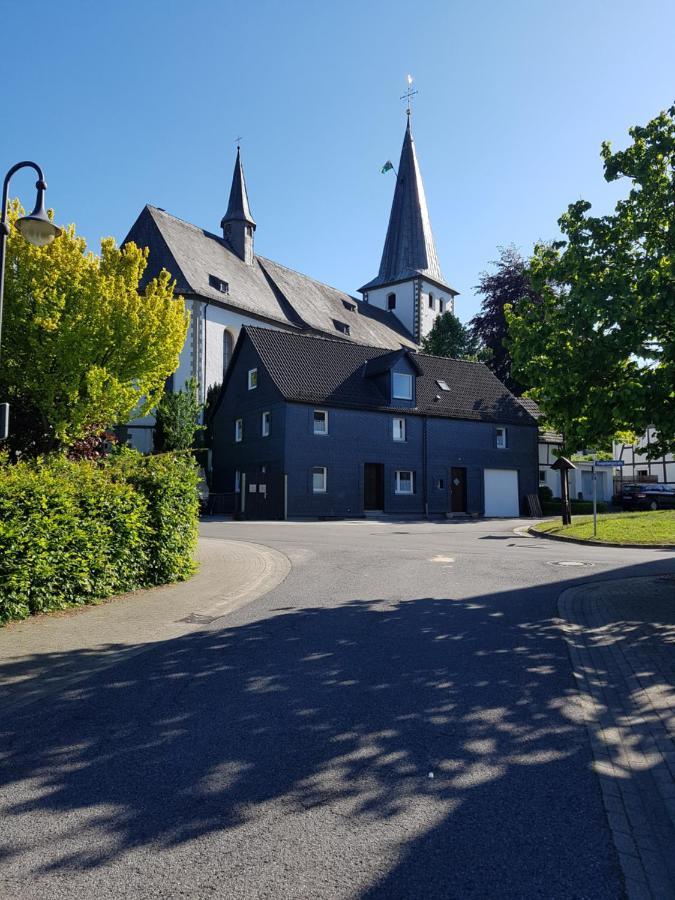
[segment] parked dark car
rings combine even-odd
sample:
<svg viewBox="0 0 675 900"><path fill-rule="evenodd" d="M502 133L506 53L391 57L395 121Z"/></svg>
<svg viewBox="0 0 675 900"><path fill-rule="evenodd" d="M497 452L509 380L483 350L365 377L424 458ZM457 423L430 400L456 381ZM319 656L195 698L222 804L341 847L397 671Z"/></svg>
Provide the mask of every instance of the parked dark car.
<svg viewBox="0 0 675 900"><path fill-rule="evenodd" d="M627 510L641 510L675 509L675 486L663 484L648 483L650 484L634 484L624 485L622 492L622 509Z"/></svg>

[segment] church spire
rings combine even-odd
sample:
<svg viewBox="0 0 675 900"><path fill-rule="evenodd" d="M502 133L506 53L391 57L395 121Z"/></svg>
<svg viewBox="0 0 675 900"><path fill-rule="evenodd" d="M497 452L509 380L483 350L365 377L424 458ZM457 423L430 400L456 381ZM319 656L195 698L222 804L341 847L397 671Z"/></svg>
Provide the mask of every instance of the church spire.
<svg viewBox="0 0 675 900"><path fill-rule="evenodd" d="M420 276L425 277L449 289L442 275L436 251L421 174L419 168L411 126L409 107L407 121L386 238L378 275L360 289L361 293L374 288Z"/></svg>
<svg viewBox="0 0 675 900"><path fill-rule="evenodd" d="M227 211L221 221L224 238L236 255L249 264L253 264L253 234L256 224L251 214L241 158L240 147L238 146Z"/></svg>

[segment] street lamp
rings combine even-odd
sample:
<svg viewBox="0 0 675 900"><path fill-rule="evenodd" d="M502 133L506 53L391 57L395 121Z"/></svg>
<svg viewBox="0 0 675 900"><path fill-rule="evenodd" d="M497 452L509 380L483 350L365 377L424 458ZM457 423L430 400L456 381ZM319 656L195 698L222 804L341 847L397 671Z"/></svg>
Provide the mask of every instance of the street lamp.
<svg viewBox="0 0 675 900"><path fill-rule="evenodd" d="M48 217L44 204L44 193L47 187L42 170L37 164L31 161L22 161L10 168L5 177L3 185L0 225L0 348L1 346L5 258L7 238L9 234L8 211L8 192L10 179L19 170L26 167L33 168L39 177L36 183L37 193L35 206L31 214L18 219L14 225L28 242L40 248L51 243L61 231ZM5 440L8 435L9 413L9 403L0 403L0 440Z"/></svg>

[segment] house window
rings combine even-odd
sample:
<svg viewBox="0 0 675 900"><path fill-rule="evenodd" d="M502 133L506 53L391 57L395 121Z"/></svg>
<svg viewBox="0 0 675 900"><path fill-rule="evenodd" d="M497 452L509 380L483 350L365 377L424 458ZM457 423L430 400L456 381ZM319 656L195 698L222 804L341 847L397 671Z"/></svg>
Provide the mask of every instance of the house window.
<svg viewBox="0 0 675 900"><path fill-rule="evenodd" d="M234 493L241 493L241 473L238 469L235 472L234 489Z"/></svg>
<svg viewBox="0 0 675 900"><path fill-rule="evenodd" d="M507 445L507 431L505 427L496 427L496 447L500 449L505 449Z"/></svg>
<svg viewBox="0 0 675 900"><path fill-rule="evenodd" d="M444 301L441 297L439 300L439 312L442 314L444 311Z"/></svg>
<svg viewBox="0 0 675 900"><path fill-rule="evenodd" d="M428 300L428 302L429 308L433 309L434 307L434 298L432 293L429 293Z"/></svg>
<svg viewBox="0 0 675 900"><path fill-rule="evenodd" d="M414 494L413 472L405 470L397 470L395 474L395 494Z"/></svg>
<svg viewBox="0 0 675 900"><path fill-rule="evenodd" d="M546 479L546 474L545 470L539 470L539 482L541 483L545 483Z"/></svg>
<svg viewBox="0 0 675 900"><path fill-rule="evenodd" d="M444 490L445 488L445 482L443 478L437 480L437 489L440 490Z"/></svg>
<svg viewBox="0 0 675 900"><path fill-rule="evenodd" d="M328 412L324 410L314 410L313 417L313 433L317 435L324 435L328 434Z"/></svg>
<svg viewBox="0 0 675 900"><path fill-rule="evenodd" d="M235 422L235 442L241 442L243 438L243 420L239 417Z"/></svg>
<svg viewBox="0 0 675 900"><path fill-rule="evenodd" d="M393 418L393 441L406 441L406 420L403 418Z"/></svg>
<svg viewBox="0 0 675 900"><path fill-rule="evenodd" d="M257 388L258 384L257 368L254 368L248 371L248 389L251 390Z"/></svg>
<svg viewBox="0 0 675 900"><path fill-rule="evenodd" d="M387 297L387 309L391 311L396 308L396 293L390 293Z"/></svg>
<svg viewBox="0 0 675 900"><path fill-rule="evenodd" d="M413 400L413 387L412 385L413 379L412 375L394 372L393 375L393 389L392 394L394 398L398 399Z"/></svg>
<svg viewBox="0 0 675 900"><path fill-rule="evenodd" d="M327 471L326 467L313 467L312 472L312 487L313 493L322 493L326 492L327 480Z"/></svg>
<svg viewBox="0 0 675 900"><path fill-rule="evenodd" d="M261 433L263 437L269 436L270 432L270 427L271 415L269 411L262 412L261 421Z"/></svg>

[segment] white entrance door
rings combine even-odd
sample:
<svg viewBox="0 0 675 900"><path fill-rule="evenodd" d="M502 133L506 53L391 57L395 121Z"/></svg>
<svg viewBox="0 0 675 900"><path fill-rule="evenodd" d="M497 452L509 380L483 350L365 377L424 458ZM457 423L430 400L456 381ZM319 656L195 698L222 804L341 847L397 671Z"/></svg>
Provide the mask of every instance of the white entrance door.
<svg viewBox="0 0 675 900"><path fill-rule="evenodd" d="M484 469L484 476L485 515L490 517L518 517L520 513L519 504L518 481L518 470L492 469Z"/></svg>

